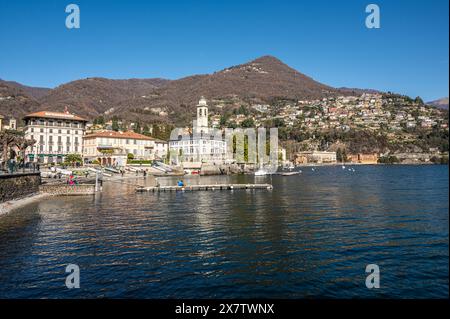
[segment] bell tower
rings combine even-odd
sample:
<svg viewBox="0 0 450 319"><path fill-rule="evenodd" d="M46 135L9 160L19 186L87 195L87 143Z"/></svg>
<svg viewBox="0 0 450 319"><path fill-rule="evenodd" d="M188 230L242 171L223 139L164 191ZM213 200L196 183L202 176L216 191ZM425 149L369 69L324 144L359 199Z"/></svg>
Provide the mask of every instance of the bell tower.
<svg viewBox="0 0 450 319"><path fill-rule="evenodd" d="M196 128L198 133L207 133L208 131L208 109L206 99L202 96L199 101L197 107L197 115Z"/></svg>

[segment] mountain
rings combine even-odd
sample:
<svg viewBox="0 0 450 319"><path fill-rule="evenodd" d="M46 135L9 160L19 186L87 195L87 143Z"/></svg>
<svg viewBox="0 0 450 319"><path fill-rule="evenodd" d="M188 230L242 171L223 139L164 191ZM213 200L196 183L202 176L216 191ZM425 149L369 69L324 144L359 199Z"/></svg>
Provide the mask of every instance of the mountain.
<svg viewBox="0 0 450 319"><path fill-rule="evenodd" d="M206 97L212 110L217 108L226 109L248 104L271 103L279 99L318 99L329 96L349 95L365 91L357 89L337 89L318 82L288 66L275 57L264 56L247 63L233 66L211 74L195 75L175 80L153 79L139 79L117 80L102 78L90 78L69 82L51 90L47 89L27 87L14 82L1 82L10 90L14 90L21 98L14 101L14 103L0 101L0 113L7 115L11 113L19 117L30 111L45 110L61 111L66 107L72 112L90 119L100 116L110 117L116 115L123 119L133 121L158 121L185 124L190 123L200 96Z"/></svg>
<svg viewBox="0 0 450 319"><path fill-rule="evenodd" d="M31 97L31 92L37 93L40 88L36 88L38 90L34 90L35 88L30 87L24 86L16 82L12 82L0 80L0 114L8 118L13 117L17 118L21 118L24 114L38 110L41 104L32 96Z"/></svg>
<svg viewBox="0 0 450 319"><path fill-rule="evenodd" d="M311 99L340 94L347 94L329 86L322 84L303 74L291 68L273 56L264 56L250 62L228 68L211 74L191 76L172 81L153 91L150 95L143 99L132 101L123 101L118 109L118 113L142 118L142 116L152 116L152 108L162 109L175 118L175 122L185 123L190 120L200 96L205 96L209 101L210 106L226 106L234 102L238 104L250 101L257 103L266 103L276 98L291 99Z"/></svg>
<svg viewBox="0 0 450 319"><path fill-rule="evenodd" d="M169 101L172 99L179 103L196 102L201 94L213 98L223 98L236 95L242 98L253 98L268 99L276 97L299 99L300 98L319 98L331 93L335 93L336 89L325 85L315 81L311 78L291 68L274 57L268 56L264 56L248 63L231 67L209 75L187 77L170 83L157 92Z"/></svg>
<svg viewBox="0 0 450 319"><path fill-rule="evenodd" d="M136 98L168 82L168 80L160 79L140 79L114 80L103 78L89 78L81 80L73 81L62 85L54 89L47 95L38 100L44 110L61 110L67 106L70 111L91 119L99 115L113 113L115 108L121 101Z"/></svg>
<svg viewBox="0 0 450 319"><path fill-rule="evenodd" d="M437 108L446 109L448 110L449 108L449 97L445 97L440 99L428 102L426 104L437 107Z"/></svg>
<svg viewBox="0 0 450 319"><path fill-rule="evenodd" d="M35 99L37 99L41 98L46 95L49 94L52 89L48 88L27 86L14 81L5 81L0 79L0 83L4 83L19 90L23 92L29 96Z"/></svg>

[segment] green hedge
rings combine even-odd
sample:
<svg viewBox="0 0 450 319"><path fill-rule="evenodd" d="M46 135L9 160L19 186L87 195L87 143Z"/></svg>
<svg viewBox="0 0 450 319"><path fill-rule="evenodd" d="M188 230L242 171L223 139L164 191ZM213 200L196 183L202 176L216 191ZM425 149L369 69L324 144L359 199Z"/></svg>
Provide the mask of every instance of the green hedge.
<svg viewBox="0 0 450 319"><path fill-rule="evenodd" d="M131 159L127 160L127 163L130 164L152 164L152 161L150 160L129 160Z"/></svg>

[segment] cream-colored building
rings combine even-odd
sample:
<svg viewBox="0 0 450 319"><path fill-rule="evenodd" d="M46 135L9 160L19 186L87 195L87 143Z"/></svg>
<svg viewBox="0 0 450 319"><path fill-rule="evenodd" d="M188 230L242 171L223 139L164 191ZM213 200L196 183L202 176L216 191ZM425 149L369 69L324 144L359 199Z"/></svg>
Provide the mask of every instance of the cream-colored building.
<svg viewBox="0 0 450 319"><path fill-rule="evenodd" d="M125 166L127 162L127 158L128 154L133 154L133 158L139 160L161 160L166 158L168 146L167 142L140 134L131 131L125 132L119 132L106 130L100 131L84 136L84 142L83 157L85 163L89 163L95 160L99 162L103 165L112 166Z"/></svg>
<svg viewBox="0 0 450 319"><path fill-rule="evenodd" d="M0 115L0 131L5 130L18 130L17 124L17 120L14 118L10 118L9 120L9 124L6 124L6 120L5 120L4 116Z"/></svg>
<svg viewBox="0 0 450 319"><path fill-rule="evenodd" d="M34 146L28 148L25 155L28 161L32 162L47 163L62 163L68 154L82 154L83 142L83 137L87 120L76 115L72 114L67 111L63 112L40 111L26 115L23 119L25 124L24 132L27 139L34 139L36 142Z"/></svg>

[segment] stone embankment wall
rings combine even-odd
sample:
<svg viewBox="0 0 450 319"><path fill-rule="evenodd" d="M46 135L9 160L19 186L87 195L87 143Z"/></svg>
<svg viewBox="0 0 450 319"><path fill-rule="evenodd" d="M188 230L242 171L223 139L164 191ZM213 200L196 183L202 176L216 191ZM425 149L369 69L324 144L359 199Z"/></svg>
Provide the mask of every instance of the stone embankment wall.
<svg viewBox="0 0 450 319"><path fill-rule="evenodd" d="M61 184L43 184L39 186L40 193L46 193L52 195L91 195L95 194L95 184L79 184L75 185Z"/></svg>
<svg viewBox="0 0 450 319"><path fill-rule="evenodd" d="M28 196L35 193L39 193L39 186L41 183L41 178L40 173L19 173L15 174L4 174L0 175L0 203L3 202Z"/></svg>

